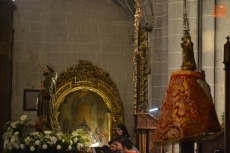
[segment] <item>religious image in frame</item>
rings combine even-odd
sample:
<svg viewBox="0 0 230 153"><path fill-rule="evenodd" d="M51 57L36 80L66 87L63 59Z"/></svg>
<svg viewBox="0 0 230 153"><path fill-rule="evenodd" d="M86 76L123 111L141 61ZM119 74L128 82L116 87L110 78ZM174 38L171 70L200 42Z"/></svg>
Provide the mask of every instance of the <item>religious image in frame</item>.
<svg viewBox="0 0 230 153"><path fill-rule="evenodd" d="M66 95L65 99L59 107L59 111L60 113L58 117L59 122L63 133L69 133L79 128L83 128L89 135L93 143L98 143L100 147L101 146L107 144L108 140L107 114L107 107L102 97L96 93L92 91L88 90L84 91L85 90L77 90Z"/></svg>
<svg viewBox="0 0 230 153"><path fill-rule="evenodd" d="M40 90L36 89L24 89L24 93L23 106L23 111L36 111L37 103L37 99L40 92Z"/></svg>

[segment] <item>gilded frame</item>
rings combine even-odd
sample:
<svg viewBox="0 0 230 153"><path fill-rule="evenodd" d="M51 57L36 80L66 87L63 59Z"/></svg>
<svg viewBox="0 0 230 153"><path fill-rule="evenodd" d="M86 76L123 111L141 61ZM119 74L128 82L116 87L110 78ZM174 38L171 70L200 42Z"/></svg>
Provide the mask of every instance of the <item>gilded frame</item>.
<svg viewBox="0 0 230 153"><path fill-rule="evenodd" d="M109 140L115 136L116 132L115 130L117 125L124 122L124 111L123 104L120 98L118 90L114 82L110 79L109 74L100 68L93 66L91 62L83 60L80 60L78 64L74 66L69 68L64 72L60 74L57 80L57 86L56 99L55 112L57 119L59 114L58 109L60 105L64 100L66 96L67 95L72 92L78 90L89 90L95 92L102 97L107 107L107 118L108 122L107 126L109 135L108 138Z"/></svg>

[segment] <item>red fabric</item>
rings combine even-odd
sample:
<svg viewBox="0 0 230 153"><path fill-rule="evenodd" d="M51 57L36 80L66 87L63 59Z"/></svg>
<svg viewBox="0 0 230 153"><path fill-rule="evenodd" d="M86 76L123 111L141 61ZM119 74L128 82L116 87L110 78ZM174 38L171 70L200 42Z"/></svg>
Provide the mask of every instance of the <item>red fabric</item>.
<svg viewBox="0 0 230 153"><path fill-rule="evenodd" d="M203 76L198 72L184 70L186 71L178 71L172 73L169 85L163 104L161 113L157 127L154 136L154 140L159 142L172 141L179 141L183 139L195 137L200 134L213 131L214 130L220 128L220 126L215 110L212 100L208 98L208 97L202 88L197 81L199 79L205 80Z"/></svg>

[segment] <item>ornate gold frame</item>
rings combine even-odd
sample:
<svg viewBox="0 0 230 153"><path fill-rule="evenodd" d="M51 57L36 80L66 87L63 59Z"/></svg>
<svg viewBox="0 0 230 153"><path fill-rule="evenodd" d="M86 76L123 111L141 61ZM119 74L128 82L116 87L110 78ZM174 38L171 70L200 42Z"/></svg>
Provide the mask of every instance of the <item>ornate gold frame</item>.
<svg viewBox="0 0 230 153"><path fill-rule="evenodd" d="M55 113L57 118L59 114L58 109L60 105L64 100L66 95L67 95L72 92L78 90L89 90L95 92L103 98L107 107L107 112L108 126L107 124L109 135L108 139L110 140L111 138L115 136L116 131L115 130L117 125L124 122L124 110L122 101L121 101L119 93L115 83L111 80L109 74L100 68L99 68L95 66L89 61L84 60L80 60L78 64L74 66L69 68L64 72L60 74L57 80L56 104L55 111Z"/></svg>

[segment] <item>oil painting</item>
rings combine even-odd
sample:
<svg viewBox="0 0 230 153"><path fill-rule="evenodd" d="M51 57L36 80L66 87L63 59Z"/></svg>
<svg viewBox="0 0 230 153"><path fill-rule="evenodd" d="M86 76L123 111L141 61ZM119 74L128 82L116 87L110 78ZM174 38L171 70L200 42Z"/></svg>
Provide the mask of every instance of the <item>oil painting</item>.
<svg viewBox="0 0 230 153"><path fill-rule="evenodd" d="M79 128L83 128L88 133L90 137L93 142L99 144L100 146L105 144L108 142L108 138L107 115L107 107L102 97L96 93L92 91L88 90L77 90L72 92L67 95L62 103L59 107L58 111L60 112L58 119L62 129L62 132L67 133L69 133Z"/></svg>

